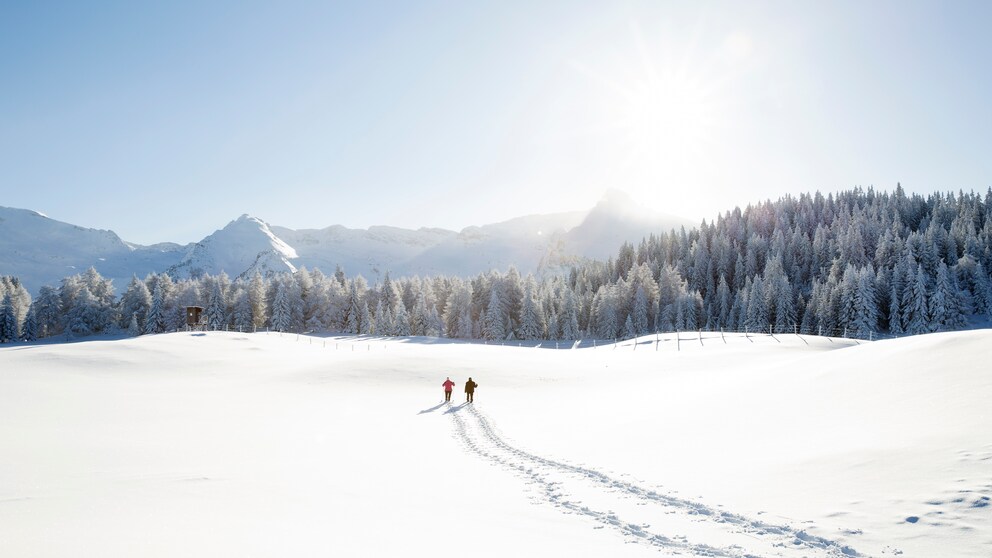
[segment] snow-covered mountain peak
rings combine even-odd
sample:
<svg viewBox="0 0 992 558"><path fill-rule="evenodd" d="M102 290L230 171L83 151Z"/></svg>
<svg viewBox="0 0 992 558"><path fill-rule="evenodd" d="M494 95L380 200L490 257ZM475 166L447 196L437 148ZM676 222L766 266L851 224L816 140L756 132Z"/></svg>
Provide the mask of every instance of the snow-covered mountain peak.
<svg viewBox="0 0 992 558"><path fill-rule="evenodd" d="M625 192L612 188L607 190L603 197L589 213L586 219L609 218L619 218L640 221L659 221L663 220L662 216L643 205L638 203Z"/></svg>
<svg viewBox="0 0 992 558"><path fill-rule="evenodd" d="M623 242L636 242L652 233L661 233L677 227L691 225L684 219L656 212L638 203L624 192L616 189L609 189L595 207L589 211L579 225L569 230L564 239L567 252L584 254L588 257L605 259L613 255Z"/></svg>
<svg viewBox="0 0 992 558"><path fill-rule="evenodd" d="M262 251L273 250L289 259L297 258L298 256L295 250L274 234L269 225L260 219L244 214L237 219L231 222L223 228L204 239L203 243L210 241L219 245L233 245L237 247L258 248Z"/></svg>
<svg viewBox="0 0 992 558"><path fill-rule="evenodd" d="M294 272L297 268L289 261L298 258L297 251L274 234L268 224L257 218L245 214L199 242L190 246L185 257L178 263L169 269L170 276L195 276L205 273L216 273L223 271L234 276L248 276L259 270L262 274L285 271Z"/></svg>

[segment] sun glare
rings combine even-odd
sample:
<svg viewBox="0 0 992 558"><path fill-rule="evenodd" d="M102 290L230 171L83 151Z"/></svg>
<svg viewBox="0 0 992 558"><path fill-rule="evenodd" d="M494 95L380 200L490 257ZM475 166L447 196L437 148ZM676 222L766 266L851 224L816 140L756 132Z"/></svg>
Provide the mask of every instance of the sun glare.
<svg viewBox="0 0 992 558"><path fill-rule="evenodd" d="M749 35L739 31L723 35L709 42L699 40L680 43L661 32L647 39L637 24L631 24L627 47L618 49L618 54L609 66L575 63L577 68L592 79L592 94L599 98L601 140L599 144L609 155L609 186L623 188L646 204L671 211L673 199L658 200L658 191L676 189L682 199L677 201L687 208L677 212L686 213L708 202L693 199L694 193L715 180L714 156L723 146L728 109L734 102L729 85L753 49Z"/></svg>
<svg viewBox="0 0 992 558"><path fill-rule="evenodd" d="M627 155L622 163L623 168L648 162L654 163L663 162L668 165L689 164L696 163L710 127L711 107L708 107L703 91L691 80L678 76L667 76L657 79L650 79L633 87L622 103L618 103L619 116L615 123L623 132L629 145Z"/></svg>

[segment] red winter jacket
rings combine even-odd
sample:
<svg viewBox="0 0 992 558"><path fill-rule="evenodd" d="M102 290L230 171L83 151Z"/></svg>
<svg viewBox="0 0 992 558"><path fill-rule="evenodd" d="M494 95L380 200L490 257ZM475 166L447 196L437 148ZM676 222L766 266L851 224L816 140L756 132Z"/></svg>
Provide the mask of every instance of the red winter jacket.
<svg viewBox="0 0 992 558"><path fill-rule="evenodd" d="M453 383L450 379L448 380L447 380L442 384L444 388L444 391L448 392L452 391L452 390L455 385L454 381Z"/></svg>

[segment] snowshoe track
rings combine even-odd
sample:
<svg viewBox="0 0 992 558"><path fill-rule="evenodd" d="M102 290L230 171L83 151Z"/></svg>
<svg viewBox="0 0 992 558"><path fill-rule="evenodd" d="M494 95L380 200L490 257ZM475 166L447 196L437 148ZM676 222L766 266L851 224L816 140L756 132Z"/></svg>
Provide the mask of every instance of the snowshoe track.
<svg viewBox="0 0 992 558"><path fill-rule="evenodd" d="M762 556L831 557L865 557L847 545L788 526L773 524L714 508L700 502L664 494L592 469L540 456L511 445L498 433L491 420L472 403L447 408L445 413L451 416L456 437L469 452L522 477L538 490L538 498L570 514L580 515L599 523L595 528L609 528L622 534L627 541L693 556L720 558L750 558ZM656 517L659 512L664 515L664 534L644 521L630 521L631 504L652 509ZM595 500L595 504L586 505L576 496L579 491ZM705 544L708 535L724 543L720 546ZM613 509L629 508L619 514Z"/></svg>

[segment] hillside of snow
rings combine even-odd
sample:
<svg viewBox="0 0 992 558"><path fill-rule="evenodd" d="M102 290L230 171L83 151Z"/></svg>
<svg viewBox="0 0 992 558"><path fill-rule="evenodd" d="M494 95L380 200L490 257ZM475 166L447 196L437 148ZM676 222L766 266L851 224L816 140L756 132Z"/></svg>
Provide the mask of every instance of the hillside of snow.
<svg viewBox="0 0 992 558"><path fill-rule="evenodd" d="M297 250L299 266L311 269L320 269L326 274L333 273L339 265L349 273L362 274L372 280L390 270L394 276L402 275L407 268L404 263L422 254L426 251L456 234L443 229L420 229L415 231L394 227L377 226L366 229L351 229L338 225L319 230L294 230L281 227L273 227L274 232Z"/></svg>
<svg viewBox="0 0 992 558"><path fill-rule="evenodd" d="M85 228L54 220L38 212L0 206L0 275L12 275L18 277L34 296L42 285L57 286L62 278L84 272L90 267L95 267L106 277L114 278L118 288L123 287L133 274L144 278L148 273L163 271L182 259L184 248L176 244L164 243L151 246L139 246L124 241L111 231Z"/></svg>
<svg viewBox="0 0 992 558"><path fill-rule="evenodd" d="M64 344L6 345L0 351L0 556L292 556L422 556L452 552L481 556L823 556L984 557L992 554L992 373L986 357L992 330L977 330L871 342L801 336L695 334L644 338L618 345L498 346L422 338L309 337L285 334L180 333ZM475 403L443 402L440 385L448 375L461 387L470 375L479 385Z"/></svg>

